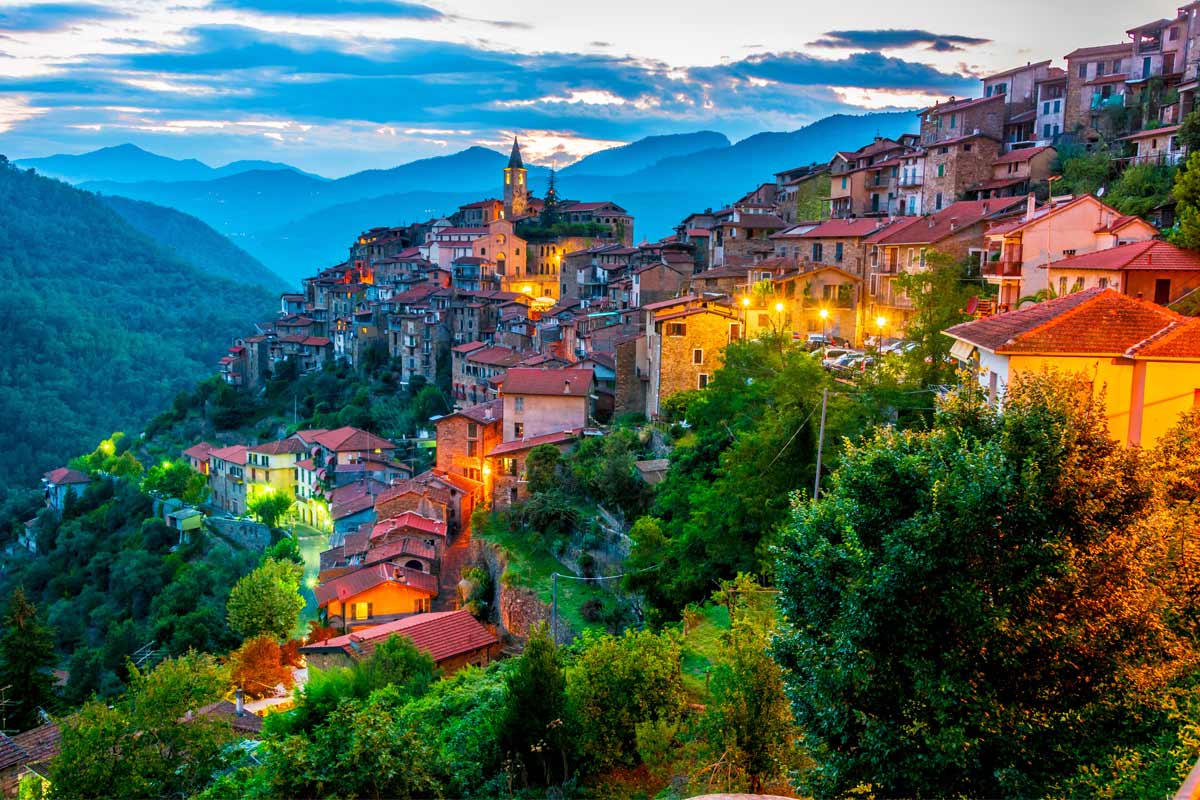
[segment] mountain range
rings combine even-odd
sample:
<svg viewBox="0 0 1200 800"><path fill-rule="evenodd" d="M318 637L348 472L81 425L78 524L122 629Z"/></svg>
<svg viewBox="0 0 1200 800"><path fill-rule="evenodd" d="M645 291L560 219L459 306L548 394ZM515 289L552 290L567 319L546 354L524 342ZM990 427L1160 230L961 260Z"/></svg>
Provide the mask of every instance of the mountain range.
<svg viewBox="0 0 1200 800"><path fill-rule="evenodd" d="M509 155L481 147L472 147L450 155L418 160L388 169L368 170L331 181L287 168L254 169L219 175L199 162L165 159L174 165L151 181L130 177L145 173L151 154L126 145L77 156L55 156L18 162L39 169L39 162L67 170L58 159L71 158L70 169L93 177L78 182L86 190L144 201L193 215L238 244L274 272L293 283L323 266L342 260L353 237L366 228L424 220L451 214L460 203L501 195L501 175ZM856 116L833 115L794 131L761 133L735 143L713 131L650 137L589 156L557 173L559 197L584 200L613 200L635 216L635 239L653 240L666 235L689 212L727 205L784 169L828 160L835 150L859 147L878 135L893 138L916 128L916 118L910 111ZM545 189L550 173L545 167L529 165L529 186L538 195ZM174 177L196 169L192 164L211 170L201 176Z"/></svg>
<svg viewBox="0 0 1200 800"><path fill-rule="evenodd" d="M209 180L254 170L302 172L296 168L282 163L257 160L239 160L218 168L214 168L196 159L175 159L152 153L128 143L77 155L61 154L46 157L16 160L17 165L23 168L33 168L43 175L77 184L89 181L110 180L133 182L152 180L170 181ZM312 173L302 173L317 180L326 180Z"/></svg>

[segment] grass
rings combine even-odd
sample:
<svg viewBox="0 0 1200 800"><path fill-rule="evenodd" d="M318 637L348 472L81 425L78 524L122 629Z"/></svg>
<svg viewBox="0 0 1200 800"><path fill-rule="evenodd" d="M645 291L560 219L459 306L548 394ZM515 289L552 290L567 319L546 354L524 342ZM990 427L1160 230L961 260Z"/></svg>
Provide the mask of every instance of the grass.
<svg viewBox="0 0 1200 800"><path fill-rule="evenodd" d="M556 572L563 576L577 574L557 559L546 545L525 533L512 531L499 518L493 517L474 534L480 539L496 545L506 552L508 566L501 580L509 585L526 588L548 606L552 601L551 575ZM577 634L586 629L604 630L603 623L584 620L582 610L584 603L591 599L611 602L612 595L597 583L583 582L560 578L558 582L558 612L561 622Z"/></svg>
<svg viewBox="0 0 1200 800"><path fill-rule="evenodd" d="M731 629L728 609L722 605L708 604L700 610L697 624L685 633L682 656L683 681L686 688L697 702L703 702L708 696L707 682L706 678L708 671L717 659L723 647L722 636Z"/></svg>

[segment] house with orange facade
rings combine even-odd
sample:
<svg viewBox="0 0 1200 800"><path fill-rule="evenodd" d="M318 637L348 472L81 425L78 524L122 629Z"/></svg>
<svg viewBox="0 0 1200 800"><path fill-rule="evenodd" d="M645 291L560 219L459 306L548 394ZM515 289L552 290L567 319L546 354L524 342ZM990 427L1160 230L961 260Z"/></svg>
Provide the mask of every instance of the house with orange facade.
<svg viewBox="0 0 1200 800"><path fill-rule="evenodd" d="M1122 294L1114 288L1093 288L952 327L944 332L955 340L951 353L980 381L993 405L1002 406L1006 387L1017 374L1055 370L1067 376L1075 376L1105 401L1108 428L1113 440L1132 446L1152 446L1178 422L1180 415L1200 406L1200 319L1185 317L1159 305Z"/></svg>
<svg viewBox="0 0 1200 800"><path fill-rule="evenodd" d="M438 582L436 576L408 567L387 563L379 563L335 578L319 585L313 590L318 606L328 625L344 630L353 630L395 620L405 616L429 611L438 591Z"/></svg>
<svg viewBox="0 0 1200 800"><path fill-rule="evenodd" d="M502 435L504 399L496 399L477 405L468 407L436 419L436 468L444 472L457 474L475 481L489 482L485 480L486 453L501 442ZM490 485L485 487L485 496L490 496Z"/></svg>
<svg viewBox="0 0 1200 800"><path fill-rule="evenodd" d="M983 268L984 278L998 289L998 306L1002 309L1015 308L1019 298L1033 294L1049 286L1046 265L1069 257L1153 238L1158 232L1154 226L1136 216L1124 215L1091 194L1074 197L1053 198L1045 204L1037 207L1032 196L1027 199L1025 213L1019 218L994 225L987 230L988 259Z"/></svg>

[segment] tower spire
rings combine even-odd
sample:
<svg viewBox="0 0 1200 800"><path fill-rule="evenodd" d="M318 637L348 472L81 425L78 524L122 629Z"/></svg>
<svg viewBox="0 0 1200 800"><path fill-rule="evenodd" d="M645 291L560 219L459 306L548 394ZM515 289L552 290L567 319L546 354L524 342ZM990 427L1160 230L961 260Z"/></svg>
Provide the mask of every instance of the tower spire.
<svg viewBox="0 0 1200 800"><path fill-rule="evenodd" d="M511 168L523 168L523 162L517 138L515 135L514 138L508 166Z"/></svg>

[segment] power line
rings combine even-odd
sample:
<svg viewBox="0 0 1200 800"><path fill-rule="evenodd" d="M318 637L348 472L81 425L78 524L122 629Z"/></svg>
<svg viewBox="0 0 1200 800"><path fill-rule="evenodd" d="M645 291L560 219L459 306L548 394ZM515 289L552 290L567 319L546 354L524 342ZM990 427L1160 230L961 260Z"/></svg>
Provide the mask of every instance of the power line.
<svg viewBox="0 0 1200 800"><path fill-rule="evenodd" d="M557 609L557 579L561 578L583 582L600 582L622 578L628 575L634 575L659 569L663 565L660 563L641 569L609 576L586 577L573 575L562 574L555 572L551 574L552 588L551 621L551 631L554 642L558 644Z"/></svg>

